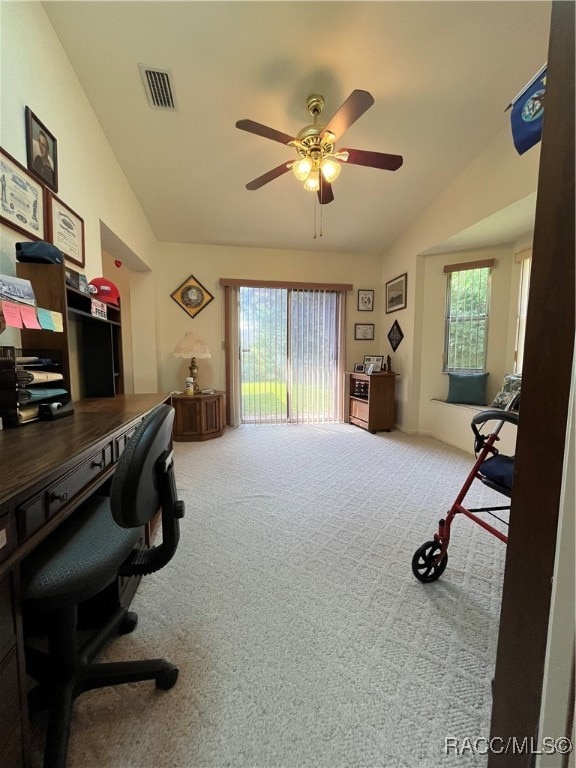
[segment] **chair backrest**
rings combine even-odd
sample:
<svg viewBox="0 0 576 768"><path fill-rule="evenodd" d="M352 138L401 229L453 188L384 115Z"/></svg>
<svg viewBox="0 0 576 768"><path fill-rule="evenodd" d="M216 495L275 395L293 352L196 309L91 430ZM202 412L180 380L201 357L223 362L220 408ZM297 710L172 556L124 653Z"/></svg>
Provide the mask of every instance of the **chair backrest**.
<svg viewBox="0 0 576 768"><path fill-rule="evenodd" d="M117 524L126 528L142 526L152 519L161 506L162 483L164 482L164 469L161 461L171 452L171 440L174 411L172 407L163 404L154 408L140 424L128 442L118 462L112 482L110 498L112 513Z"/></svg>
<svg viewBox="0 0 576 768"><path fill-rule="evenodd" d="M173 464L172 441L172 429L174 418L174 408L163 404L152 410L134 432L119 460L112 482L110 497L110 506L114 519L119 526L127 528L144 526L162 509L162 544L147 550L135 550L121 571L124 575L145 574L158 570L170 560L176 550L179 539L179 520L184 514L184 503L177 500Z"/></svg>

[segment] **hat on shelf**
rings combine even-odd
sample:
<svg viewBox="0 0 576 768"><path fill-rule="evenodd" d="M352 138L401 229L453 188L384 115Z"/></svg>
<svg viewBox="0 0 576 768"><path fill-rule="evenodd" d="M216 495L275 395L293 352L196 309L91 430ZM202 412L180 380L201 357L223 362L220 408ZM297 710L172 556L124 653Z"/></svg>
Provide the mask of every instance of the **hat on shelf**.
<svg viewBox="0 0 576 768"><path fill-rule="evenodd" d="M107 303L119 306L118 301L120 294L116 285L111 281L103 277L93 278L89 283L88 282L90 294L96 297L100 300Z"/></svg>

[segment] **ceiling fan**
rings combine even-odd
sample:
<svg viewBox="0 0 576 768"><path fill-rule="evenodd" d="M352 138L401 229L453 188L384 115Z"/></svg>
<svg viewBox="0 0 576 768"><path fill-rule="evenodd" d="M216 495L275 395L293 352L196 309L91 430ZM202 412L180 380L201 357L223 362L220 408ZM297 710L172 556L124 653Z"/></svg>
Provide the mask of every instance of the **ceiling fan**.
<svg viewBox="0 0 576 768"><path fill-rule="evenodd" d="M313 94L308 97L306 105L315 122L301 129L295 137L291 136L259 123L246 119L236 122L237 128L295 148L297 153L297 159L282 164L246 184L247 190L256 190L292 169L295 176L303 183L306 190L317 192L320 204L330 203L334 198L332 183L340 173L342 163L366 166L384 170L395 171L403 164L403 156L348 148L336 150L335 143L354 122L372 106L374 99L369 92L355 89L325 125L318 125L318 118L324 107L324 98L318 94Z"/></svg>

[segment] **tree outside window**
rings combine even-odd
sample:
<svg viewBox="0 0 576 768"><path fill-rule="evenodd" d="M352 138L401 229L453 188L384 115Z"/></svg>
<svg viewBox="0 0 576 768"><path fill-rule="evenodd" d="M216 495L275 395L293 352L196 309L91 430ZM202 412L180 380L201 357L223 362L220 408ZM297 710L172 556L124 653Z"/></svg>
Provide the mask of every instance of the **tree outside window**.
<svg viewBox="0 0 576 768"><path fill-rule="evenodd" d="M491 266L474 267L474 262L469 265L453 265L445 267L447 278L444 371L473 372L484 372L486 367L490 290L490 280Z"/></svg>

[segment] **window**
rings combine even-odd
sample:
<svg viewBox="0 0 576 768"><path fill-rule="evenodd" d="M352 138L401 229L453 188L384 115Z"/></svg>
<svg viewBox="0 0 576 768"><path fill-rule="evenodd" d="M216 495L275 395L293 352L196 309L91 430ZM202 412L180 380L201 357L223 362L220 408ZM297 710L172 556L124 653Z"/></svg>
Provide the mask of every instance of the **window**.
<svg viewBox="0 0 576 768"><path fill-rule="evenodd" d="M531 257L525 257L521 259L521 270L518 309L514 372L518 374L522 372L524 349L529 289L531 268Z"/></svg>
<svg viewBox="0 0 576 768"><path fill-rule="evenodd" d="M447 278L444 365L444 371L476 372L485 370L486 366L491 269L494 264L494 259L464 264L448 265L443 268Z"/></svg>

